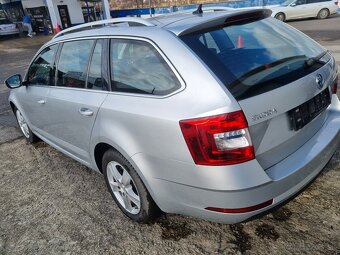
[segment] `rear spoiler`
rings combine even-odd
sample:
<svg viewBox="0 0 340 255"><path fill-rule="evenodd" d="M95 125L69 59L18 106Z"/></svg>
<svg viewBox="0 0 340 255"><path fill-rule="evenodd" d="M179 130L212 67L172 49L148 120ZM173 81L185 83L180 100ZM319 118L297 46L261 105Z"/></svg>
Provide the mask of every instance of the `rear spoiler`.
<svg viewBox="0 0 340 255"><path fill-rule="evenodd" d="M228 26L234 23L244 22L248 22L263 19L271 16L272 12L271 10L267 9L256 9L254 10L249 10L239 11L232 13L227 13L223 16L218 16L218 17L196 25L180 32L177 36L181 36L194 33L200 31L210 30L211 28ZM203 15L205 14L200 14Z"/></svg>

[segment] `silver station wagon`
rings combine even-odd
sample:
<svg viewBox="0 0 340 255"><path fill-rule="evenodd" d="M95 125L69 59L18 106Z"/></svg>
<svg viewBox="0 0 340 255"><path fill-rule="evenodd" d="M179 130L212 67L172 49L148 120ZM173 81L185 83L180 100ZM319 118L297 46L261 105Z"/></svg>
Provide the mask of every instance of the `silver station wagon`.
<svg viewBox="0 0 340 255"><path fill-rule="evenodd" d="M30 143L40 139L90 168L103 174L112 197L125 215L138 222L147 222L154 219L162 212L181 214L226 223L241 222L273 208L294 196L320 173L339 145L340 105L336 94L338 67L329 52L302 33L271 17L270 10L203 11L199 9L193 13L184 13L147 19L135 18L122 18L85 24L62 31L40 49L31 63L25 76L14 75L5 82L11 89L9 100L22 132Z"/></svg>

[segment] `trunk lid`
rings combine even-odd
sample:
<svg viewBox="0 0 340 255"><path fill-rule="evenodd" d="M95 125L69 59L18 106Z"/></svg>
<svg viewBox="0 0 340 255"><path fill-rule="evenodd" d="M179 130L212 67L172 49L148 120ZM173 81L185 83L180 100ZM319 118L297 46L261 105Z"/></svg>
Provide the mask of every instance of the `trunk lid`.
<svg viewBox="0 0 340 255"><path fill-rule="evenodd" d="M6 30L12 30L16 28L16 25L14 24L3 24L5 25L0 25L1 29Z"/></svg>
<svg viewBox="0 0 340 255"><path fill-rule="evenodd" d="M247 119L256 157L261 166L266 169L272 166L290 155L305 143L318 131L325 121L326 117L325 108L319 105L323 106L329 104L326 102L318 102L321 100L327 101L331 94L330 87L334 81L333 63L330 61L315 72L279 88L239 101L239 103ZM311 111L314 109L315 114L308 119L303 127L294 129L293 118L299 118L292 115L292 108L296 111L302 111L302 108L296 108L302 104L309 111L307 115L311 115ZM319 75L324 78L323 87L318 86L316 80ZM319 111L314 107L319 108Z"/></svg>
<svg viewBox="0 0 340 255"><path fill-rule="evenodd" d="M228 18L220 24L214 23L211 27L207 24L202 25L201 30L196 25L194 31L188 34L183 34L181 38L201 59L225 87L229 96L233 96L238 102L246 117L255 152L255 157L264 169L268 169L294 152L315 135L325 121L326 115L325 109L330 102L330 87L334 82L337 71L334 59L327 51L307 36L286 24L275 19L258 16L249 19L247 15L240 14L232 19Z"/></svg>

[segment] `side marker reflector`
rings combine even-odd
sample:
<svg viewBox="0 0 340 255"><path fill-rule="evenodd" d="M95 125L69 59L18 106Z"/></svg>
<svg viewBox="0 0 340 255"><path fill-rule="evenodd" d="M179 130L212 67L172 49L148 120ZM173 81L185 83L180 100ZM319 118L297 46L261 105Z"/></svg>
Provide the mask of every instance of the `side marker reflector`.
<svg viewBox="0 0 340 255"><path fill-rule="evenodd" d="M273 204L273 199L272 199L263 203L248 207L242 208L230 208L232 209L227 208L223 208L209 207L205 208L206 210L218 212L223 213L243 213L255 211L271 205Z"/></svg>

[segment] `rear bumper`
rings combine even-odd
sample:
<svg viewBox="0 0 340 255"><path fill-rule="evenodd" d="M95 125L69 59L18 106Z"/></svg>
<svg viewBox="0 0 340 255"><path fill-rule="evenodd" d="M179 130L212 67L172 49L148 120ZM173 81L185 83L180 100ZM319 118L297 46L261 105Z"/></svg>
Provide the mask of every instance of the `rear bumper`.
<svg viewBox="0 0 340 255"><path fill-rule="evenodd" d="M3 35L4 35L19 34L19 30L17 29L13 29L9 30L0 30L0 36Z"/></svg>
<svg viewBox="0 0 340 255"><path fill-rule="evenodd" d="M276 206L297 193L320 173L337 149L340 139L340 104L337 96L333 95L331 107L327 111L327 119L323 126L313 137L293 154L267 170L249 168L249 175L234 174L248 170L224 167L225 178L212 178L207 175L220 174L219 169L212 167L201 169L195 165L193 167L198 176L191 174L195 182L190 182L184 171L191 171L191 167L180 162L173 163L173 168L169 168L170 163L165 163L164 167L169 171L173 171L173 175L182 175L187 184L176 180L167 179L157 176L157 169L153 172L152 163L146 164L147 159L142 154L138 154L133 157L133 161L139 166L148 165L150 170L144 177L149 191L160 208L166 212L182 214L224 223L234 223L243 221ZM224 208L244 208L260 204L273 198L273 203L265 208L245 213L222 213L206 210L207 207ZM250 181L256 177L256 172L260 175L265 175L254 182ZM207 186L199 185L205 182L209 182ZM253 168L258 168L259 164L253 164Z"/></svg>

